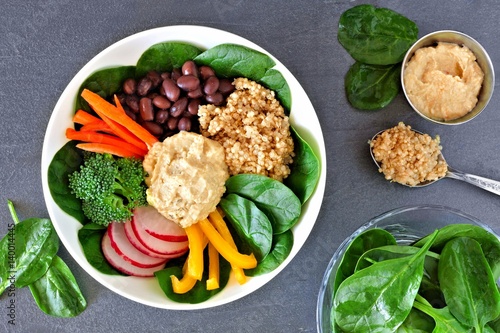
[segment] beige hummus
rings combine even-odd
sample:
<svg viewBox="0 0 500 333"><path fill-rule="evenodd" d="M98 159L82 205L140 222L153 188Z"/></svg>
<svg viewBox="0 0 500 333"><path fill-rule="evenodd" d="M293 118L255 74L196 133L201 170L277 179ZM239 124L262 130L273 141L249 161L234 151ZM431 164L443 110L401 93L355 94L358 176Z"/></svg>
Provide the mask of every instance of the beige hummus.
<svg viewBox="0 0 500 333"><path fill-rule="evenodd" d="M476 57L469 48L452 43L445 43L441 42L435 47L427 47L417 50L407 65L404 71L404 84L407 95L414 107L425 115L433 119L446 121L460 118L472 110L477 103L477 98L483 82L484 73L476 61Z"/></svg>
<svg viewBox="0 0 500 333"><path fill-rule="evenodd" d="M195 223L204 218L215 209L225 191L225 182L229 177L228 168L225 163L224 150L220 144L201 135L189 132L181 131L181 132L153 145L143 161L143 166L148 175L146 182L148 186L147 193L148 203L153 206L165 217L177 223L184 228Z"/></svg>

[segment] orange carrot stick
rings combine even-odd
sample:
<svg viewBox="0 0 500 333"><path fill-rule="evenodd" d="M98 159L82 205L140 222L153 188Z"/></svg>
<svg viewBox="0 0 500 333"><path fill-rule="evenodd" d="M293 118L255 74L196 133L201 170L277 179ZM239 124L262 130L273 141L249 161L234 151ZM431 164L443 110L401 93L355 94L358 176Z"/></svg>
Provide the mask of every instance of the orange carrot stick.
<svg viewBox="0 0 500 333"><path fill-rule="evenodd" d="M72 128L67 128L66 133L66 137L71 140L81 141L85 142L94 143L102 143L122 147L138 155L144 156L147 152L146 150L142 150L118 137L110 135L100 133L93 131L77 131Z"/></svg>
<svg viewBox="0 0 500 333"><path fill-rule="evenodd" d="M73 119L72 119L74 123L79 123L77 124L85 125L92 122L99 120L100 119L96 117L85 111L80 109L74 114Z"/></svg>
<svg viewBox="0 0 500 333"><path fill-rule="evenodd" d="M100 143L81 143L76 145L77 148L88 151L99 153L108 153L116 156L123 157L130 157L141 158L141 156L130 151L120 146L116 146L108 144Z"/></svg>
<svg viewBox="0 0 500 333"><path fill-rule="evenodd" d="M86 124L82 126L79 130L82 131L95 131L104 132L110 134L115 134L109 125L106 124L103 120L99 119L96 119L98 120Z"/></svg>
<svg viewBox="0 0 500 333"><path fill-rule="evenodd" d="M158 142L158 139L136 122L126 115L122 108L118 108L107 101L97 94L87 89L84 89L81 95L100 116L104 115L105 116L126 128L146 144L148 149L152 147L154 143Z"/></svg>

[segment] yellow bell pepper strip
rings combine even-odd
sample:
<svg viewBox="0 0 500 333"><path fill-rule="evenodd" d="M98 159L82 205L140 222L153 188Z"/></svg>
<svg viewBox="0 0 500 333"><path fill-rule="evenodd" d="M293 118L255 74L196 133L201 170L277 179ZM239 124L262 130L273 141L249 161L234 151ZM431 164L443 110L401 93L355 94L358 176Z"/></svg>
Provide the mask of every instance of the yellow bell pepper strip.
<svg viewBox="0 0 500 333"><path fill-rule="evenodd" d="M202 278L204 268L203 255L204 247L205 245L203 232L197 223L185 228L185 231L188 238L189 248L189 254L187 260L187 270L185 275L188 275L192 277L197 280L201 280Z"/></svg>
<svg viewBox="0 0 500 333"><path fill-rule="evenodd" d="M197 223L201 228L203 232L207 237L210 243L212 243L219 253L230 263L242 268L247 269L254 268L257 264L257 260L253 254L249 255L242 254L230 246L230 244L224 240L224 239L210 222L207 218L201 220Z"/></svg>
<svg viewBox="0 0 500 333"><path fill-rule="evenodd" d="M212 224L217 230L224 239L233 249L237 250L237 247L227 226L220 211L217 209L209 214L209 220ZM242 268L237 266L238 265L231 264L232 270L238 283L241 285L247 281L247 278Z"/></svg>
<svg viewBox="0 0 500 333"><path fill-rule="evenodd" d="M209 268L208 274L208 278L206 282L206 289L209 290L219 289L219 254L213 244L209 243L208 246Z"/></svg>
<svg viewBox="0 0 500 333"><path fill-rule="evenodd" d="M183 294L187 292L193 288L197 281L196 279L186 274L188 264L188 260L186 260L182 268L183 276L180 280L174 275L170 276L174 293L181 294Z"/></svg>

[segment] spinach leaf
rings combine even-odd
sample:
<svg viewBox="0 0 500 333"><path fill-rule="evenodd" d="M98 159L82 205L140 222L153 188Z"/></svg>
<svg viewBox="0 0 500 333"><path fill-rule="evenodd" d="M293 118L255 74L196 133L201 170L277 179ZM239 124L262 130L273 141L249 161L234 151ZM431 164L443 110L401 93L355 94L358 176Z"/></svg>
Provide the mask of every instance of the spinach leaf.
<svg viewBox="0 0 500 333"><path fill-rule="evenodd" d="M179 42L163 42L151 46L142 54L137 63L136 68L136 76L141 77L145 75L150 71L159 71L157 72L171 71L175 68L181 68L184 63L188 60L192 60L203 51L195 46L190 44Z"/></svg>
<svg viewBox="0 0 500 333"><path fill-rule="evenodd" d="M338 26L338 40L342 45L355 60L369 64L382 65L396 64L402 61L407 50L417 41L418 33L418 27L414 22L396 12L386 8L376 8L371 5L358 5L346 11L341 15Z"/></svg>
<svg viewBox="0 0 500 333"><path fill-rule="evenodd" d="M497 237L486 230L478 226L469 224L452 224L441 228L438 236L431 249L436 252L440 252L448 241L458 237L469 237L475 240L479 243L491 269L495 280L500 279L500 242ZM417 241L414 245L419 247L426 242L428 236Z"/></svg>
<svg viewBox="0 0 500 333"><path fill-rule="evenodd" d="M497 318L489 323L488 326L490 327L492 332L500 332L500 317Z"/></svg>
<svg viewBox="0 0 500 333"><path fill-rule="evenodd" d="M285 79L282 74L278 70L274 69L268 69L263 77L258 81L269 89L275 91L277 99L280 101L285 110L285 114L288 115L290 114L291 106L291 92L289 87Z"/></svg>
<svg viewBox="0 0 500 333"><path fill-rule="evenodd" d="M422 302L421 298L419 298L418 294L413 306L417 309L425 313L433 318L435 323L435 327L432 333L467 333L472 332L471 328L466 326L462 324L452 315L447 307L439 309L434 308L425 302Z"/></svg>
<svg viewBox="0 0 500 333"><path fill-rule="evenodd" d="M350 244L345 251L341 259L335 278L333 291L335 293L339 286L345 279L354 274L357 263L360 257L368 250L382 246L389 245L396 245L396 240L392 234L383 229L376 228L367 230L358 235Z"/></svg>
<svg viewBox="0 0 500 333"><path fill-rule="evenodd" d="M174 274L177 278L181 279L183 275L181 266L175 265L170 266L168 262L166 269L155 272L155 275L160 286L163 291L168 298L176 302L194 304L204 302L221 291L226 286L229 279L231 268L230 264L222 257L219 258L220 269L219 272L219 288L214 290L206 290L206 283L208 276L208 270L204 269L202 280L197 282L191 290L183 294L177 294L173 292L172 284L170 276ZM208 255L205 250L204 260L205 259L204 267L208 267Z"/></svg>
<svg viewBox="0 0 500 333"><path fill-rule="evenodd" d="M103 98L107 98L120 91L124 80L131 77L135 77L135 66L119 66L100 70L90 75L82 84L79 89L76 101L75 110L82 109L89 112L93 112L87 102L81 97L81 93L84 89L88 89L98 94Z"/></svg>
<svg viewBox="0 0 500 333"><path fill-rule="evenodd" d="M12 274L14 273L15 265L15 247L14 224L8 224L9 231L0 241L0 295L13 283L15 282L15 278Z"/></svg>
<svg viewBox="0 0 500 333"><path fill-rule="evenodd" d="M271 249L273 231L271 223L265 214L251 201L235 194L231 194L221 199L219 204L236 233L244 242L249 248L259 262L267 256Z"/></svg>
<svg viewBox="0 0 500 333"><path fill-rule="evenodd" d="M308 200L314 191L318 182L320 175L320 162L310 146L297 132L291 125L290 128L294 143L294 150L295 156L292 165L290 166L291 172L289 176L284 180L284 184L294 192L303 204Z"/></svg>
<svg viewBox="0 0 500 333"><path fill-rule="evenodd" d="M32 294L37 304L42 311L49 315L60 317L73 317L79 314L86 309L87 303L72 273L68 267L60 257L55 256L52 261L50 266L43 276L29 285Z"/></svg>
<svg viewBox="0 0 500 333"><path fill-rule="evenodd" d="M335 319L340 328L349 331L359 330L364 331L395 331L404 321L410 312L422 278L426 253L432 244L439 231L437 229L426 244L414 255L375 263L371 266L350 276L341 283L334 297Z"/></svg>
<svg viewBox="0 0 500 333"><path fill-rule="evenodd" d="M293 246L293 232L290 230L286 231L286 232L279 234L273 236L272 248L270 252L262 261L258 263L257 267L245 271L247 276L257 276L265 274L270 272L277 268L283 261L287 258L291 251Z"/></svg>
<svg viewBox="0 0 500 333"><path fill-rule="evenodd" d="M72 192L68 185L68 176L75 171L78 170L82 162L82 157L79 151L76 147L76 141L69 141L55 154L48 168L47 174L48 178L48 184L51 195L55 203L65 212L83 224L86 220L81 207L81 201Z"/></svg>
<svg viewBox="0 0 500 333"><path fill-rule="evenodd" d="M496 318L500 315L500 293L493 278L491 271L485 258L479 243L472 238L464 237L460 237L447 242L442 251L438 268L439 282L449 309L452 314L463 324L475 328L479 333L486 323Z"/></svg>
<svg viewBox="0 0 500 333"><path fill-rule="evenodd" d="M282 183L266 176L254 174L241 174L230 177L226 182L226 193L229 194L233 193L252 201L261 211L265 213L271 223L274 234L280 234L290 229L299 219L301 212L301 203L298 197L286 186Z"/></svg>
<svg viewBox="0 0 500 333"><path fill-rule="evenodd" d="M94 223L89 223L82 227L78 232L78 238L83 250L84 254L90 265L102 273L112 275L124 275L111 266L106 259L102 251L101 242L107 228L105 226Z"/></svg>
<svg viewBox="0 0 500 333"><path fill-rule="evenodd" d="M398 329L394 332L399 333L423 333L432 332L435 326L433 319L428 315L415 308L412 308L409 314L406 318L402 325L398 327Z"/></svg>
<svg viewBox="0 0 500 333"><path fill-rule="evenodd" d="M362 110L375 110L380 109L388 105L398 94L400 90L400 76L401 67L399 64L395 65L380 66L376 65L371 65L359 62L355 62L350 68L345 78L345 86L347 98L353 107Z"/></svg>

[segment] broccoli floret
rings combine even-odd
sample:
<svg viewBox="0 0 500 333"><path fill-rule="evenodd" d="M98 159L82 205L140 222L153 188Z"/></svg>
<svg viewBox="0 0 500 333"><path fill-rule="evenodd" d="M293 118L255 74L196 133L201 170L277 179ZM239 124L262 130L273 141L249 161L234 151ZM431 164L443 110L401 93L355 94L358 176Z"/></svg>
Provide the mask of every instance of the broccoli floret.
<svg viewBox="0 0 500 333"><path fill-rule="evenodd" d="M69 175L69 186L76 197L82 200L82 208L85 215L93 222L104 225L107 225L112 222L124 222L130 219L134 208L147 205L146 194L146 186L144 182L145 173L140 160L132 158L116 158L109 154L101 154L92 153L84 155L84 162L79 170Z"/></svg>

